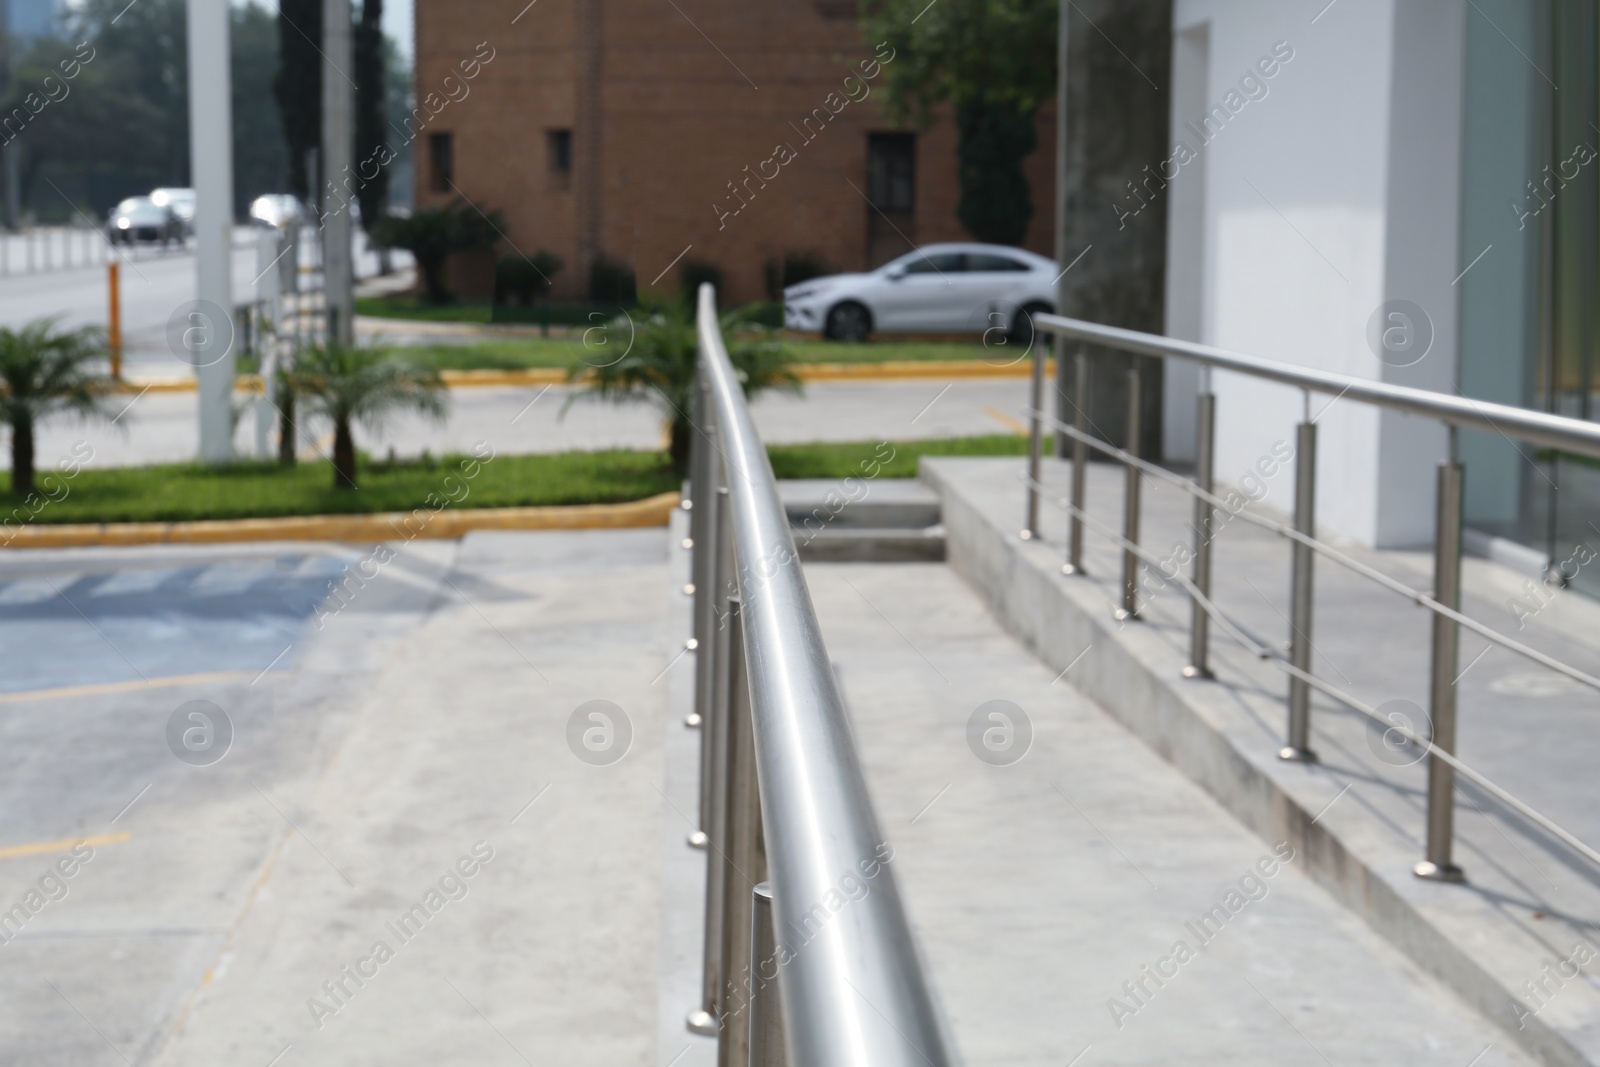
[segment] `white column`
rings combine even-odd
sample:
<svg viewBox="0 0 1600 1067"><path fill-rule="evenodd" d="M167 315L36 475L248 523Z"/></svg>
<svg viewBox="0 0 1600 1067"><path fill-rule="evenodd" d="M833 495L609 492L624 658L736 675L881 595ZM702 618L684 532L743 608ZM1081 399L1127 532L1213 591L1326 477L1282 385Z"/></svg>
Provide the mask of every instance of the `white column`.
<svg viewBox="0 0 1600 1067"><path fill-rule="evenodd" d="M350 0L324 0L323 137L322 149L324 271L329 343L349 346L353 341L353 300L352 213L355 208L353 154L352 14Z"/></svg>
<svg viewBox="0 0 1600 1067"><path fill-rule="evenodd" d="M231 261L232 197L229 31L228 0L187 0L187 18L192 182L196 191L196 303L178 310L185 321L177 325L185 351L177 354L197 367L201 459L217 463L232 458L231 396L234 374Z"/></svg>

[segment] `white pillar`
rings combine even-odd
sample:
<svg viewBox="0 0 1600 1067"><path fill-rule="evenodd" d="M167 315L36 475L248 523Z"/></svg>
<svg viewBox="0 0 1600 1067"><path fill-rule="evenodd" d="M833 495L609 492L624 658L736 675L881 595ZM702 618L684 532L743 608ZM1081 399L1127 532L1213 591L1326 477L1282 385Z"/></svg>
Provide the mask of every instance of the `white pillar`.
<svg viewBox="0 0 1600 1067"><path fill-rule="evenodd" d="M191 173L196 194L195 225L196 247L196 303L179 309L178 335L184 338L181 357L197 367L201 459L217 463L232 458L231 396L234 374L231 259L233 182L231 164L231 79L229 49L229 9L227 0L187 0Z"/></svg>
<svg viewBox="0 0 1600 1067"><path fill-rule="evenodd" d="M347 346L353 344L353 298L352 213L355 207L353 164L353 111L352 12L350 0L324 0L323 133L322 153L324 274L329 343Z"/></svg>

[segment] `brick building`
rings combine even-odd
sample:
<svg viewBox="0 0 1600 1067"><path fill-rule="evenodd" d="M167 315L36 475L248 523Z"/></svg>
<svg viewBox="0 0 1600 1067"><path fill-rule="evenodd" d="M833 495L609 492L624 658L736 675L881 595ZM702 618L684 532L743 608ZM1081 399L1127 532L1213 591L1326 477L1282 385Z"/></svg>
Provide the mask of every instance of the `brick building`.
<svg viewBox="0 0 1600 1067"><path fill-rule="evenodd" d="M566 263L555 279L557 296L585 296L589 263L600 255L633 266L640 285L675 290L684 263L707 263L721 269L728 304L765 298L764 265L787 254L811 253L836 270L864 270L919 244L971 238L957 220L956 133L947 117L925 130L893 127L881 107L885 67L895 55L864 42L853 0L416 0L417 198L419 206L444 205L460 194L505 214L512 251L549 250ZM1047 108L1038 115L1039 149L1025 161L1035 207L1025 246L1052 253L1053 119Z"/></svg>

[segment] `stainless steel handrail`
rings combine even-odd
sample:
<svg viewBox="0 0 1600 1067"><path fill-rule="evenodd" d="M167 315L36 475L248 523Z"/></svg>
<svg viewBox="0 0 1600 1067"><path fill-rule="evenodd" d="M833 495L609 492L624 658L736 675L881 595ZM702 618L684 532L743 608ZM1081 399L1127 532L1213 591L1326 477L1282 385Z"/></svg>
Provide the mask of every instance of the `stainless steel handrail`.
<svg viewBox="0 0 1600 1067"><path fill-rule="evenodd" d="M1034 316L1035 327L1064 338L1106 345L1127 352L1154 356L1177 357L1221 370L1235 371L1311 392L1334 394L1395 410L1438 419L1448 424L1490 431L1562 451L1600 458L1600 424L1432 391L1393 385L1300 367L1204 345L1042 313Z"/></svg>
<svg viewBox="0 0 1600 1067"><path fill-rule="evenodd" d="M703 410L709 425L696 428L712 468L721 466L728 492L720 504L730 509L743 663L747 683L766 862L780 950L774 965L790 1065L801 1067L943 1067L951 1061L887 855L892 855L879 829L772 470L721 337L712 285L704 284L698 294L699 371L706 390ZM694 492L697 505L710 486L704 477ZM715 552L719 545L695 543L696 552ZM726 1041L728 1011L718 1011ZM721 983L726 990L733 976L723 973Z"/></svg>
<svg viewBox="0 0 1600 1067"><path fill-rule="evenodd" d="M1176 581L1191 597L1189 678L1209 678L1208 623L1213 620L1254 654L1270 659L1289 675L1287 742L1278 754L1288 760L1312 761L1310 693L1319 691L1380 724L1385 721L1374 707L1316 677L1310 668L1314 558L1328 558L1426 608L1432 616L1428 737L1391 721L1388 730L1424 747L1428 758L1426 858L1414 867L1418 876L1443 881L1462 881L1463 873L1452 861L1454 776L1459 773L1599 866L1600 852L1473 770L1455 756L1460 631L1464 628L1582 684L1600 688L1600 679L1475 621L1461 611L1462 466L1457 457L1457 430L1465 426L1573 454L1600 457L1600 424L1448 395L1303 368L1198 344L1041 313L1033 323L1063 341L1087 342L1121 353L1182 359L1300 389L1307 398L1295 437L1295 505L1291 524L1276 522L1230 505L1212 489L1216 401L1208 378L1197 399L1197 464L1192 482L1137 457L1137 437L1127 451L1100 441L1087 431L1088 361L1084 351L1077 352L1077 399L1062 397L1076 408L1071 424L1044 411L1039 368L1043 351L1034 354L1036 366L1029 410L1032 450L1046 426L1073 443L1072 499L1059 501L1070 517L1066 575L1082 573L1082 531L1089 526L1123 550L1123 605L1118 618L1139 618L1137 565L1159 566L1164 580ZM1316 423L1308 399L1313 391L1444 422L1449 434L1448 453L1438 466L1435 507L1434 584L1431 594L1412 588L1315 538ZM1289 539L1292 553L1289 654L1267 649L1220 612L1210 597L1211 541L1216 536L1218 507ZM1148 475L1191 494L1195 507L1193 578L1173 573L1138 546L1139 477ZM1124 464L1127 481L1122 534L1090 519L1085 508L1085 461L1090 447ZM1038 461L1031 460L1026 478L1028 526L1024 538L1035 538L1040 484ZM1130 392L1137 406L1137 380L1130 370ZM1130 426L1136 426L1136 406L1130 408Z"/></svg>

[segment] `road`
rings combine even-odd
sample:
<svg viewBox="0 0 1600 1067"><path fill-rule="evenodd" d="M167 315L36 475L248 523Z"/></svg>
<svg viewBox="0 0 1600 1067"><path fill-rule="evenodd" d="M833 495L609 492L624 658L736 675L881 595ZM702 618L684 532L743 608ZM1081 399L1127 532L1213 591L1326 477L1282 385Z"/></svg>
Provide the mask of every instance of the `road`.
<svg viewBox="0 0 1600 1067"><path fill-rule="evenodd" d="M195 259L191 250L163 252L153 247L139 247L130 252L119 250L126 374L131 376L170 377L191 375L191 368L173 355L166 340L167 320L195 295ZM61 315L63 324L107 326L109 306L105 265L0 277L0 326L15 328L44 314ZM245 302L256 297L254 281L261 272L253 242L260 229L240 227L235 232L232 274L235 302ZM376 256L364 251L358 258L358 269L363 277L376 273ZM313 260L310 245L302 242L302 267L311 267Z"/></svg>
<svg viewBox="0 0 1600 1067"><path fill-rule="evenodd" d="M1025 379L938 381L928 380L812 383L801 397L769 394L752 405L758 430L769 443L959 437L1020 431L1027 386ZM453 412L443 425L433 425L414 416L396 417L377 430L357 428L357 446L379 456L392 447L399 457L469 451L478 441L486 441L500 453L525 453L614 448L654 449L662 446L661 413L647 404L614 405L579 396L566 386L526 388L464 388L451 391ZM150 392L120 401L127 406L113 424L59 417L42 425L37 442L40 467L55 465L60 457L84 455L84 443L94 450L88 466L122 466L188 461L195 457L198 431L195 393ZM311 420L302 428L300 454L312 459L329 447L331 427ZM240 420L235 442L242 455L255 448L254 406ZM9 467L8 435L0 435L0 468Z"/></svg>

